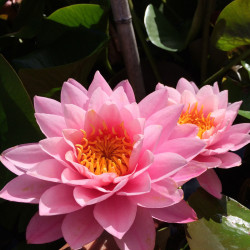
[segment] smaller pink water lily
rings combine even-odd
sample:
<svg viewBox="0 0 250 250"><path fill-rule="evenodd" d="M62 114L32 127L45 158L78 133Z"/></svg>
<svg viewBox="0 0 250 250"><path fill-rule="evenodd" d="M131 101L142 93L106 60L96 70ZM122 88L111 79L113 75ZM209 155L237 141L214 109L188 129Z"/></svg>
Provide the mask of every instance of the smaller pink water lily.
<svg viewBox="0 0 250 250"><path fill-rule="evenodd" d="M190 173L193 172L202 187L217 198L221 198L222 185L213 168L229 168L241 165L241 159L237 154L228 151L235 151L241 148L250 142L250 123L232 125L237 115L240 106L242 102L228 103L228 90L220 91L216 82L213 86L208 85L204 86L200 89L194 83L182 78L178 82L176 88L168 87L158 83L156 90L167 88L169 96L168 105L169 106L183 103L184 107L178 121L179 127L184 126L187 138L196 134L200 139L206 143L206 148L189 163ZM189 179L182 175L182 169L175 175L174 179L181 184Z"/></svg>
<svg viewBox="0 0 250 250"><path fill-rule="evenodd" d="M196 219L196 214L183 200L183 192L172 178L175 173L182 169L182 174L191 179L187 163L203 150L205 143L193 135L188 137L184 128L176 125L184 106L180 104L167 107L168 99L168 90L164 88L153 92L137 104L133 91L128 81L121 81L113 91L102 76L97 72L88 90L71 78L63 84L61 95L61 102L42 97L35 97L35 115L41 130L47 138L37 143L20 145L6 150L2 154L0 158L3 164L18 176L7 184L0 192L0 197L12 201L39 204L39 212L34 215L27 228L27 242L35 244L40 244L53 241L63 237L73 249L77 249L99 237L104 230L113 236L120 249L153 250L155 242L155 228L153 218L163 221L179 223L186 223Z"/></svg>

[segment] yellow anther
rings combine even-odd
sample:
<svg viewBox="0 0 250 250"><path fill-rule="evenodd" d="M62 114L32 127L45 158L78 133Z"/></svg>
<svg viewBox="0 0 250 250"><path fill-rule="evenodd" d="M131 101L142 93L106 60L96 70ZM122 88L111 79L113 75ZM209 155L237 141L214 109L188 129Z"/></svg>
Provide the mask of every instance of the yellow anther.
<svg viewBox="0 0 250 250"><path fill-rule="evenodd" d="M83 134L82 144L77 144L75 145L77 152L77 158L78 162L89 169L89 171L97 175L105 173L116 173L118 176L127 174L129 167L129 160L133 147L133 142L131 142L123 123L120 124L121 129L117 126L111 127L111 133L106 124L103 120L103 129L98 129L98 134L95 133L96 129L92 124L92 131L89 137L87 135L85 131L81 130Z"/></svg>
<svg viewBox="0 0 250 250"><path fill-rule="evenodd" d="M178 123L181 124L185 124L189 123L190 124L194 124L198 126L199 128L198 134L197 134L201 139L204 132L210 129L214 126L214 118L210 118L211 114L210 112L207 116L204 116L203 110L204 108L203 104L198 112L198 103L195 103L194 107L190 110L190 105L188 105L188 107L186 111L182 113L179 119Z"/></svg>

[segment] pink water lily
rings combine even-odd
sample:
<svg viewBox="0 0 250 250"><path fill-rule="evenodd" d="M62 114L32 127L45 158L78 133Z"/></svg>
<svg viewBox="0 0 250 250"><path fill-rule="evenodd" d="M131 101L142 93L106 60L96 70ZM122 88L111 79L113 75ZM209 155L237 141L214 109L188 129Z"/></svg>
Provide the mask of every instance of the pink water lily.
<svg viewBox="0 0 250 250"><path fill-rule="evenodd" d="M71 78L64 83L61 92L61 102L42 97L35 97L35 114L37 122L46 138L38 143L20 145L4 151L1 156L1 160L4 165L18 176L7 184L0 192L0 197L12 201L39 204L39 210L33 217L28 226L26 235L28 243L39 244L53 241L63 237L73 249L77 249L99 237L104 230L113 235L118 246L122 249L153 249L155 241L155 230L153 218L163 221L181 223L189 222L196 219L196 214L186 203L183 199L183 192L172 178L181 168L184 175L189 175L189 169L187 163L202 151L206 143L193 136L185 137L186 130L176 126L183 109L183 104L166 107L168 102L168 90L164 88L156 91L146 97L137 105L134 94L128 81L121 81L113 91L98 71L88 90Z"/></svg>
<svg viewBox="0 0 250 250"><path fill-rule="evenodd" d="M182 78L178 82L176 88L169 87L158 84L156 90L167 89L169 95L168 106L183 104L184 106L182 112L178 121L179 127L185 127L187 137L195 135L206 143L206 148L189 163L190 173L193 172L202 187L217 198L221 198L222 185L213 168L229 168L241 165L241 159L237 154L228 151L235 151L241 148L250 142L250 123L232 125L237 115L240 106L242 102L228 103L228 90L220 91L216 82L213 86L207 85L199 89L194 83ZM181 170L173 177L180 185L190 179Z"/></svg>

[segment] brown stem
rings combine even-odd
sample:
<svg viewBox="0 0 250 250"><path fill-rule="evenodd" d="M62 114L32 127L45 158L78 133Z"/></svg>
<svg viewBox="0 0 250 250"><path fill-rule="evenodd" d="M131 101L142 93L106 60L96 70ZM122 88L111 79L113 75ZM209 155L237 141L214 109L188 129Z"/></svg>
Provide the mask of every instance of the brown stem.
<svg viewBox="0 0 250 250"><path fill-rule="evenodd" d="M209 31L211 14L213 10L215 2L215 0L210 0L205 2L205 14L203 27L202 42L202 46L201 65L201 82L202 82L206 79L207 71L208 50L209 42Z"/></svg>
<svg viewBox="0 0 250 250"><path fill-rule="evenodd" d="M133 27L132 24L132 19L129 7L127 0L111 0L111 5L113 13L114 20L116 24L117 32L118 30L119 40L121 45L122 53L126 69L129 80L134 90L137 100L141 100L145 95L145 91L142 74L138 50Z"/></svg>

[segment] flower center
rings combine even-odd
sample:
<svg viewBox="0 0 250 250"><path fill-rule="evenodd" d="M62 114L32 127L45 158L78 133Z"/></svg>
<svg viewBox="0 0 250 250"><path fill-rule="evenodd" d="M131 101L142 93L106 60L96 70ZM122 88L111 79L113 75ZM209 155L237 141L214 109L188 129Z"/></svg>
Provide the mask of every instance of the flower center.
<svg viewBox="0 0 250 250"><path fill-rule="evenodd" d="M80 130L84 133L83 134L82 144L76 144L75 146L77 150L77 159L80 164L85 166L93 173L97 175L105 173L115 173L119 176L124 175L128 172L129 168L129 159L133 148L133 144L130 139L125 128L123 123L116 127L116 130L113 126L109 131L105 122L103 122L103 129L99 129L96 132L96 128L92 125L92 131L89 137L84 130Z"/></svg>
<svg viewBox="0 0 250 250"><path fill-rule="evenodd" d="M210 129L214 126L214 118L212 118L210 117L211 113L210 113L206 116L204 116L203 111L203 106L201 106L201 108L198 112L198 103L196 103L194 107L191 109L190 110L190 104L185 112L183 111L178 121L179 124L185 124L189 123L190 124L194 124L198 126L199 128L198 135L201 139L204 132Z"/></svg>

